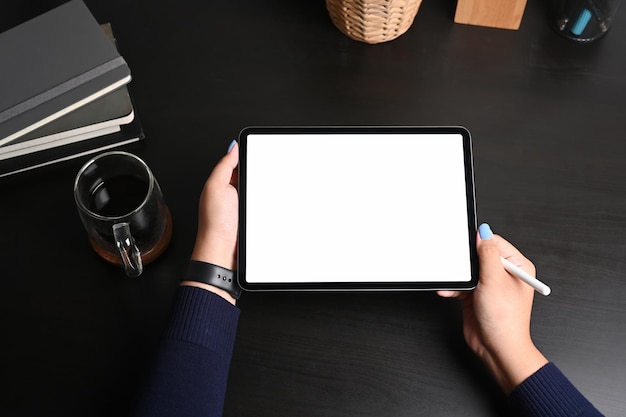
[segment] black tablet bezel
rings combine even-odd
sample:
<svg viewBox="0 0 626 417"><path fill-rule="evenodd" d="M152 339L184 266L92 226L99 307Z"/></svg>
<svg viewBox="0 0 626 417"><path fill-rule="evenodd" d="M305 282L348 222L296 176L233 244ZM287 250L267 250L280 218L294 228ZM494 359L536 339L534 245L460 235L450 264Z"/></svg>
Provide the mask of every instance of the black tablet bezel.
<svg viewBox="0 0 626 417"><path fill-rule="evenodd" d="M282 127L255 126L243 128L238 137L239 149L238 185L239 197L238 265L237 274L239 284L245 291L397 291L426 290L471 290L478 284L478 260L476 248L476 232L477 228L476 217L473 164L471 135L466 128L458 126L390 126L384 127L350 126ZM370 282L270 283L251 283L246 280L246 218L247 136L253 134L313 134L405 134L409 133L430 134L460 134L463 138L467 211L468 216L467 233L470 255L471 277L469 281L447 282L438 281L398 282L389 281L379 282ZM276 265L276 270L267 273L290 273L281 269L280 265Z"/></svg>

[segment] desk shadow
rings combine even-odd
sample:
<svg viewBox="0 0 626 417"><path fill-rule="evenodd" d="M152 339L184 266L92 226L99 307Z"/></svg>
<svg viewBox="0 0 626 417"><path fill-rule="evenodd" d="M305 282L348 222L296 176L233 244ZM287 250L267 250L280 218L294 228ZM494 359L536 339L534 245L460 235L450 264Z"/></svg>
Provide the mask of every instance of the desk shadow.
<svg viewBox="0 0 626 417"><path fill-rule="evenodd" d="M448 327L452 330L442 334L441 346L445 347L451 361L460 371L466 385L470 387L472 393L485 409L490 409L490 416L510 416L512 411L508 409L506 398L485 366L466 344L463 334L463 324L461 304L457 299L445 299L440 301L440 314L436 314L433 318L439 325Z"/></svg>

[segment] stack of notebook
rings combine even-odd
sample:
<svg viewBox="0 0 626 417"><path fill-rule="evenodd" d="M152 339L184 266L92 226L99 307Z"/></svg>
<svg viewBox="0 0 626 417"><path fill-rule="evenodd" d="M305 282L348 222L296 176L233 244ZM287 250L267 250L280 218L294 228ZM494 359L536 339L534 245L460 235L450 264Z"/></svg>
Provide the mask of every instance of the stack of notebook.
<svg viewBox="0 0 626 417"><path fill-rule="evenodd" d="M110 25L99 25L81 0L74 0L0 34L0 56L4 57L0 77L0 177L13 174L135 142L143 138L143 131L134 111L128 88L131 76L129 67L117 49Z"/></svg>

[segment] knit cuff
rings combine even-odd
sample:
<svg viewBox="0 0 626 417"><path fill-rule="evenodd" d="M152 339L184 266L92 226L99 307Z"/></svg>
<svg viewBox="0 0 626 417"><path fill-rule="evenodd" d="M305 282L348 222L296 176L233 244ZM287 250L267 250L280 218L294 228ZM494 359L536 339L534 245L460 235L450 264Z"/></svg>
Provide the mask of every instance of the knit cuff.
<svg viewBox="0 0 626 417"><path fill-rule="evenodd" d="M217 352L231 351L234 344L240 310L219 296L209 291L191 286L180 286L177 291L172 309L171 319L164 338L196 344Z"/></svg>
<svg viewBox="0 0 626 417"><path fill-rule="evenodd" d="M553 363L548 363L541 368L519 385L511 394L509 398L509 403L511 410L515 411L521 415L535 417L581 416L594 409L593 405L581 394Z"/></svg>

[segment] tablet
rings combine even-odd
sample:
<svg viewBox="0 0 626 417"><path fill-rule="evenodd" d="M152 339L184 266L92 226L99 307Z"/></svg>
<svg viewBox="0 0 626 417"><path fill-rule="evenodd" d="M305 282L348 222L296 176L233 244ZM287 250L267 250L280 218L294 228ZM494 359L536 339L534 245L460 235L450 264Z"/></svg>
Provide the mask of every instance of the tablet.
<svg viewBox="0 0 626 417"><path fill-rule="evenodd" d="M240 132L238 282L247 291L280 290L398 290L473 289L478 282L478 266L476 250L476 218L471 140L470 134L464 127L248 127Z"/></svg>

